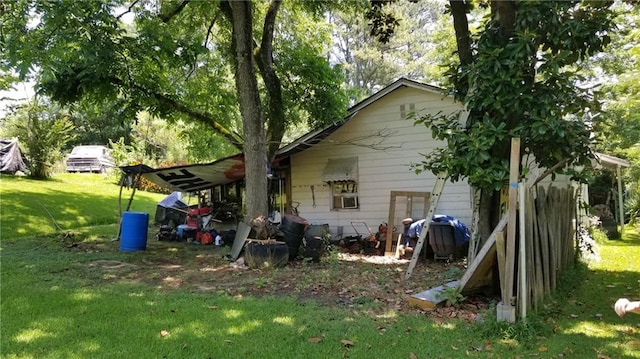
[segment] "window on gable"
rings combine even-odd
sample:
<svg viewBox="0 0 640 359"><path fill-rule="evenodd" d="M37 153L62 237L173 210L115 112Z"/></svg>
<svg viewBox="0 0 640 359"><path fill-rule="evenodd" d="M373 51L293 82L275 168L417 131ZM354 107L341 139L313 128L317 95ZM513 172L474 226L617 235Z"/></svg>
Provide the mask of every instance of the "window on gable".
<svg viewBox="0 0 640 359"><path fill-rule="evenodd" d="M409 105L408 103L408 112L407 109L407 105L403 104L400 105L400 118L404 120L407 119L412 119L416 114L415 105L414 103L410 103Z"/></svg>
<svg viewBox="0 0 640 359"><path fill-rule="evenodd" d="M331 194L332 198L331 205L331 210L350 209L359 209L358 188L357 163L357 157L349 157L347 158L336 158L328 160L322 175L323 181L329 183L331 188Z"/></svg>

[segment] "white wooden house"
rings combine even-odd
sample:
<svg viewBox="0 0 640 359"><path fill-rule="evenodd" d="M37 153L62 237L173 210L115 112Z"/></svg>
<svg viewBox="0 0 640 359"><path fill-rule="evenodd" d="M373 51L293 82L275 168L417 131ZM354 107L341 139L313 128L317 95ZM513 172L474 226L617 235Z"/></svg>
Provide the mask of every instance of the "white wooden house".
<svg viewBox="0 0 640 359"><path fill-rule="evenodd" d="M423 193L432 191L437 177L428 171L416 174L411 165L422 161L426 154L445 144L433 139L429 129L423 125L415 125L411 115L460 113L461 123L466 116L462 104L443 94L440 88L401 78L349 109L343 121L306 134L278 151L272 164L273 174L270 192L272 209L284 211L285 203L294 203L300 215L311 224L328 225L331 233L336 238L366 233L363 223L375 234L380 223L389 222L397 228L404 217L424 218L427 207L424 198L398 196L395 201L395 210L390 212L391 192ZM241 184L244 178L244 159L241 153L206 164L199 164L157 169L138 166L123 167L124 172L139 173L152 182L172 190L192 193L207 190L212 190L211 199L223 201L226 193L241 197ZM436 213L455 217L468 226L472 226L472 188L463 180L453 183L448 181L440 197ZM618 168L628 166L628 162L601 154L599 158L604 165L610 162ZM558 175L553 185L567 186L569 179ZM536 177L542 171L525 160L532 169L530 176ZM359 229L357 234L352 223ZM548 185L549 177L543 184Z"/></svg>
<svg viewBox="0 0 640 359"><path fill-rule="evenodd" d="M435 184L436 176L426 170L418 175L410 165L423 161L424 155L443 144L433 138L429 129L423 125L414 125L413 119L407 119L412 112L418 116L426 114L450 114L460 112L464 107L450 97L444 96L439 88L402 78L349 109L345 122L306 135L280 150L278 157L287 157L289 161L287 177L287 191L291 201L298 206L299 215L306 219L312 224L328 224L332 236L348 236L357 234L351 222L365 222L374 234L380 223L388 222L390 207L390 195L392 191L431 192ZM450 215L469 225L472 217L472 191L465 180L455 183L447 182L440 198L436 213ZM402 219L409 215L418 218L425 218L424 199L399 196L396 200L392 221L398 228Z"/></svg>

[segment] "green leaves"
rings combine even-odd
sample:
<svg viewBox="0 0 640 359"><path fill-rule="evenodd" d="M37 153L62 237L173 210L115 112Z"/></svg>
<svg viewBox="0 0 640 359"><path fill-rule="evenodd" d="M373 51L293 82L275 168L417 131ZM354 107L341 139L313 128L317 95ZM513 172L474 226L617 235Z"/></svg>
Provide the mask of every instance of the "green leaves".
<svg viewBox="0 0 640 359"><path fill-rule="evenodd" d="M68 141L73 140L75 127L69 118L67 113L58 107L42 102L36 97L32 102L18 109L12 114L4 125L24 145L29 168L30 176L36 179L49 179L54 164L62 158L62 149Z"/></svg>
<svg viewBox="0 0 640 359"><path fill-rule="evenodd" d="M520 137L523 143L522 156L532 155L541 167L550 167L568 157L571 165L588 165L591 152L590 126L584 121L599 113L600 106L591 92L577 86L578 81L585 81L575 69L578 61L602 51L608 42L613 24L614 13L606 1L598 4L575 1L557 2L517 2L513 32L501 27L501 8L494 6L472 47L475 51L473 63L469 66L449 72L460 97L472 114L462 127L451 118L431 118L419 121L432 129L435 138L447 141L447 145L424 160L421 167L437 173L445 168L455 178L467 178L472 186L489 189L499 189L507 177L508 169L509 142L511 137Z"/></svg>

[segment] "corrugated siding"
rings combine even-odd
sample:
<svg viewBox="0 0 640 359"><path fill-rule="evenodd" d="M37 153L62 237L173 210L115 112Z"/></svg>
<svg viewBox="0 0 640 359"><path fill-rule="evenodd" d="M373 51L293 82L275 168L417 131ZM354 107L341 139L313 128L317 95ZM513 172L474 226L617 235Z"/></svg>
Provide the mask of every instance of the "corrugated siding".
<svg viewBox="0 0 640 359"><path fill-rule="evenodd" d="M414 126L413 121L401 118L399 106L404 105L407 113L412 103L418 113L451 113L459 110L460 106L448 99L425 91L401 87L358 113L342 127L320 144L292 156L292 200L300 203L299 214L313 224L328 224L333 235L337 235L338 227L342 227L344 236L355 234L350 221L365 221L374 233L379 224L388 220L390 191L411 191L432 192L436 177L430 173L415 174L409 165L422 161L421 153L428 153L439 145L431 136L430 131L423 125ZM329 184L322 182L321 175L329 159L358 156L358 189L360 208L353 210L330 210L331 194ZM436 213L451 215L470 225L472 212L470 189L466 182L451 183L447 182ZM406 202L400 198L396 203L396 227L405 214ZM423 203L414 200L414 214L423 216Z"/></svg>

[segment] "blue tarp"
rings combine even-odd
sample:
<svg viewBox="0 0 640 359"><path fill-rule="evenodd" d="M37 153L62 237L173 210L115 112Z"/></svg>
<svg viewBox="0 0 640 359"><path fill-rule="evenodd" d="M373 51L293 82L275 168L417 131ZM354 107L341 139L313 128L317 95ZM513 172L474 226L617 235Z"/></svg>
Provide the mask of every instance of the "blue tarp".
<svg viewBox="0 0 640 359"><path fill-rule="evenodd" d="M470 241L470 232L466 225L455 218L450 216L444 215L434 215L431 221L438 223L448 223L454 227L454 236L456 245L461 245Z"/></svg>
<svg viewBox="0 0 640 359"><path fill-rule="evenodd" d="M470 232L466 225L454 217L446 215L434 215L432 218L432 223L449 223L454 229L454 234L455 244L459 246L469 242L470 238ZM412 223L404 229L403 234L405 244L408 244L409 238L417 238L422 230L425 219L421 219Z"/></svg>

